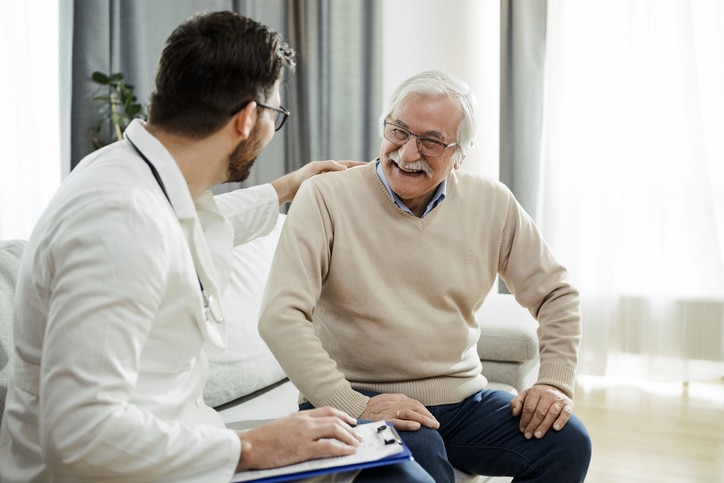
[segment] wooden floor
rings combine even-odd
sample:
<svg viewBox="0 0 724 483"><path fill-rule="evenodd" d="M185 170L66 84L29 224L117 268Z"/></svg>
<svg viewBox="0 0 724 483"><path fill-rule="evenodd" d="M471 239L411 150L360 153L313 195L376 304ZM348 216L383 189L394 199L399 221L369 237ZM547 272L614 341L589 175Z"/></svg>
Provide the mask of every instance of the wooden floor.
<svg viewBox="0 0 724 483"><path fill-rule="evenodd" d="M586 377L579 377L574 411L587 427L593 442L593 457L586 483L626 483L630 482L673 483L724 483L724 380L682 383L666 382L644 382L633 380Z"/></svg>

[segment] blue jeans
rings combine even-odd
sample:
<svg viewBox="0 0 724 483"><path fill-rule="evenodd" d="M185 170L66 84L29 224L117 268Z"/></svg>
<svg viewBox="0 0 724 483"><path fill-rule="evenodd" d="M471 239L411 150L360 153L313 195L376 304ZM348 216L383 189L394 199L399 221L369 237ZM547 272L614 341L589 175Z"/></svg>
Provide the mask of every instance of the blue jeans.
<svg viewBox="0 0 724 483"><path fill-rule="evenodd" d="M510 402L514 395L504 391L485 389L459 403L427 407L440 423L440 428L435 430L424 427L417 431L399 431L401 436L417 461L437 483L454 482L453 466L468 473L490 476L513 476L515 482L553 482L564 483L583 482L589 466L592 450L590 437L580 420L573 415L561 431L549 430L543 438L527 440L519 430L519 419L512 416ZM373 397L376 393L359 391ZM299 408L312 408L308 403Z"/></svg>
<svg viewBox="0 0 724 483"><path fill-rule="evenodd" d="M399 463L362 470L354 479L354 483L375 483L379 482L398 483L435 483L435 480L415 461L408 461Z"/></svg>

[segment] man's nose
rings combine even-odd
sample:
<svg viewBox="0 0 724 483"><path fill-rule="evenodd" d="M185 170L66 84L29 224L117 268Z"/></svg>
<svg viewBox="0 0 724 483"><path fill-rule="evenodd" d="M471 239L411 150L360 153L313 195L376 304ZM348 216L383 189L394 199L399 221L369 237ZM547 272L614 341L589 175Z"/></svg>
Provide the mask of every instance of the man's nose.
<svg viewBox="0 0 724 483"><path fill-rule="evenodd" d="M421 158L421 154L418 149L417 143L418 139L413 135L411 135L405 144L403 144L399 150L401 160L407 163L416 161Z"/></svg>

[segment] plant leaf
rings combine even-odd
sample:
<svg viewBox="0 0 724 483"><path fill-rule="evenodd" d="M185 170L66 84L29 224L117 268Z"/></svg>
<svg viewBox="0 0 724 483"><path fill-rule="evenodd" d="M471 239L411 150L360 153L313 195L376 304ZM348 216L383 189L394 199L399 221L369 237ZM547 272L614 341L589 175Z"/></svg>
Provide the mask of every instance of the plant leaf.
<svg viewBox="0 0 724 483"><path fill-rule="evenodd" d="M93 71L91 78L93 82L103 85L108 85L110 81L109 77L101 72L95 71L94 73Z"/></svg>

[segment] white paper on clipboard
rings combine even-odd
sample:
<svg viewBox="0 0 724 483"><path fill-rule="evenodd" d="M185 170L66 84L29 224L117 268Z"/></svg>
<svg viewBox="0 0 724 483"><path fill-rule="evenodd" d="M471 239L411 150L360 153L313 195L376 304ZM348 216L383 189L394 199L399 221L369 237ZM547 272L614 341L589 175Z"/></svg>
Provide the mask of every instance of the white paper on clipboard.
<svg viewBox="0 0 724 483"><path fill-rule="evenodd" d="M355 453L347 456L320 458L278 468L238 472L233 475L231 482L274 482L307 477L313 477L329 473L354 471L369 467L391 464L402 461L412 459L411 454L391 424L381 421L360 424L353 429L362 436L363 440Z"/></svg>

